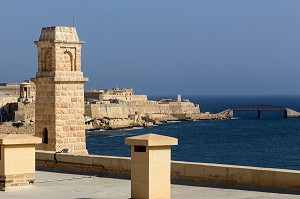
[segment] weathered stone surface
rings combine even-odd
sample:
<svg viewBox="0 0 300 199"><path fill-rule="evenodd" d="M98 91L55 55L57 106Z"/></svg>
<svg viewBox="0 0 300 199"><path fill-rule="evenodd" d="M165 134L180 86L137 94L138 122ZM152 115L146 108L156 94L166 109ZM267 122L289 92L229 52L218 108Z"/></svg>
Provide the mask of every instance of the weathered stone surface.
<svg viewBox="0 0 300 199"><path fill-rule="evenodd" d="M0 125L0 130L1 134L25 134L34 135L35 129L34 122L25 122L24 125L23 125L19 127L13 126L11 122L7 122Z"/></svg>

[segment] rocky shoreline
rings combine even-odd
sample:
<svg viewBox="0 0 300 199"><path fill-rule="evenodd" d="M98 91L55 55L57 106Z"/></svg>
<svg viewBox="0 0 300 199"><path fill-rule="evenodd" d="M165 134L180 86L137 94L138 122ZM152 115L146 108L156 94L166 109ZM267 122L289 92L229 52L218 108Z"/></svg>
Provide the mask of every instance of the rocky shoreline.
<svg viewBox="0 0 300 199"><path fill-rule="evenodd" d="M229 119L232 117L220 114L202 113L196 114L174 114L170 115L166 114L154 114L143 116L138 115L137 117L121 118L92 118L86 117L86 130L90 131L99 130L113 130L129 128L138 127L150 127L159 125L173 121L184 121L207 120L216 120Z"/></svg>

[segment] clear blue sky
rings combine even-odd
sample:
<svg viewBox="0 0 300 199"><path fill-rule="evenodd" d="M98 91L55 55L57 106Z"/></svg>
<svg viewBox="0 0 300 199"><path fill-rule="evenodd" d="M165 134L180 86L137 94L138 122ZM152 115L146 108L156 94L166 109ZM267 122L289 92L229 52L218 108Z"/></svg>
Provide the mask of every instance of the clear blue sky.
<svg viewBox="0 0 300 199"><path fill-rule="evenodd" d="M120 87L134 87L137 93L150 94L226 94L242 95L247 94L300 94L299 86L300 72L300 0L197 0L193 1L185 0L147 0L118 0L60 1L56 0L46 1L17 1L11 0L0 3L0 36L1 40L0 51L0 82L18 82L34 77L37 70L37 50L33 41L38 40L41 28L48 26L72 26L72 16L75 12L75 23L80 39L86 42L83 48L82 64L84 75L90 78L85 88L113 88L118 81Z"/></svg>

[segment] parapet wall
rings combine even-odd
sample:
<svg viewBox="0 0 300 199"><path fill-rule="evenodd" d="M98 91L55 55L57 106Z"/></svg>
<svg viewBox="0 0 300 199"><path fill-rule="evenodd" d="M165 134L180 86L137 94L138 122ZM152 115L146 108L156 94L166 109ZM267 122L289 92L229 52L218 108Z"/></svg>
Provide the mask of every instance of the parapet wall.
<svg viewBox="0 0 300 199"><path fill-rule="evenodd" d="M56 154L56 158L57 162L55 163L54 152L46 151L36 151L36 168L51 168L68 170L73 171L87 172L92 173L99 174L103 173L116 174L121 174L130 175L130 158L122 157L103 156L93 155L76 155L72 154L60 153Z"/></svg>
<svg viewBox="0 0 300 199"><path fill-rule="evenodd" d="M198 182L210 182L228 184L247 185L260 187L273 188L286 189L300 191L300 171L294 170L277 169L253 167L238 166L219 164L197 163L188 162L172 161L171 166L171 175L173 179ZM81 155L63 154L61 153L56 155L57 163L55 163L54 152L36 151L36 164L38 168L52 168L76 171L85 172L89 172L97 174L105 173L114 174L121 174L130 175L130 158L92 155Z"/></svg>
<svg viewBox="0 0 300 199"><path fill-rule="evenodd" d="M229 184L248 185L252 186L273 188L286 189L300 190L300 171L294 170L281 169L263 168L256 167L240 166L220 164L198 163L186 162L172 161L172 177L174 178L197 182L211 182Z"/></svg>

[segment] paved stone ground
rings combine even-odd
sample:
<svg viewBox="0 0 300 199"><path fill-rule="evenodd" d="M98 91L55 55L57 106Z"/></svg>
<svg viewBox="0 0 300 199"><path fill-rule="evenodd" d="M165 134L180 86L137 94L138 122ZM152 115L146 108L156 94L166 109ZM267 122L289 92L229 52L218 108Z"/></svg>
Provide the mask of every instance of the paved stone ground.
<svg viewBox="0 0 300 199"><path fill-rule="evenodd" d="M115 199L126 199L130 198L130 180L91 176L87 175L71 174L61 173L55 172L37 171L35 186L30 188L6 191L4 192L0 192L0 198L3 199L10 198L15 199L26 198L30 199L41 198L70 198L85 199L92 198ZM232 189L205 187L198 186L176 185L172 184L171 186L172 198L177 199L197 199L201 198L208 199L252 199L256 198L261 199L299 199L300 195L284 194L264 192Z"/></svg>

